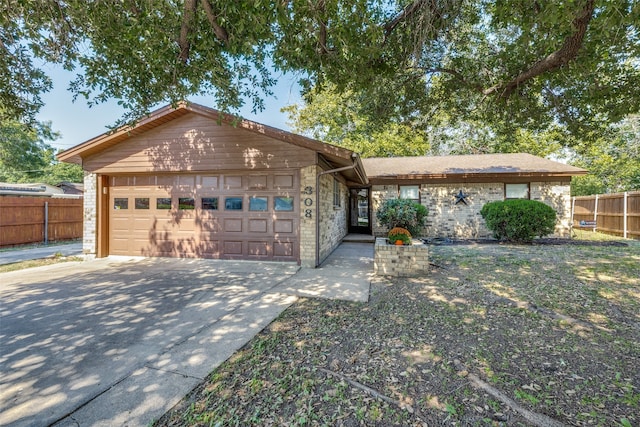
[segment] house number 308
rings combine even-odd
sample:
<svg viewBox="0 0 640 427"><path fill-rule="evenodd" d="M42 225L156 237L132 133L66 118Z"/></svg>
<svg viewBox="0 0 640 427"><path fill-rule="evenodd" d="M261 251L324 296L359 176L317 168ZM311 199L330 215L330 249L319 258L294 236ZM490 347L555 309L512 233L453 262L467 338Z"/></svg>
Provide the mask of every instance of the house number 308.
<svg viewBox="0 0 640 427"><path fill-rule="evenodd" d="M303 200L304 206L309 207L313 205L313 199L308 197ZM307 186L302 193L306 195L310 195L313 194L313 189L311 186ZM305 209L304 214L305 218L312 218L312 209Z"/></svg>
<svg viewBox="0 0 640 427"><path fill-rule="evenodd" d="M313 205L313 200L310 198L305 198L304 201L303 200L305 206L309 207ZM312 216L312 210L310 209L305 209L305 217L307 218L311 218Z"/></svg>

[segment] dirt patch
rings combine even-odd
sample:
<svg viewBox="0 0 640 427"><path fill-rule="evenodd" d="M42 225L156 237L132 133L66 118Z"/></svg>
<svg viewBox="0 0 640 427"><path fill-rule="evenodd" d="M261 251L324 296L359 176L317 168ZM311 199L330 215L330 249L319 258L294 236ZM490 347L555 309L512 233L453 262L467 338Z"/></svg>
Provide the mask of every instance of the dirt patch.
<svg viewBox="0 0 640 427"><path fill-rule="evenodd" d="M535 425L572 425L633 426L640 422L640 245L504 245L475 243L433 246L430 258L438 267L425 277L408 279L381 279L373 283L370 301L365 304L301 299L203 382L173 411L165 415L156 425L288 425L385 426L482 425L502 426Z"/></svg>

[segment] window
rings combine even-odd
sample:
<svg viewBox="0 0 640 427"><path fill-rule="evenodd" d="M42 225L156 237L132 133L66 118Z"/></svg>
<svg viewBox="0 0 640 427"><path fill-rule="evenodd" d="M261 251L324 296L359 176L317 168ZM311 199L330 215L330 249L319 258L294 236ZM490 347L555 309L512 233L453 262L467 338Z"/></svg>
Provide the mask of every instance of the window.
<svg viewBox="0 0 640 427"><path fill-rule="evenodd" d="M268 201L267 197L250 197L249 200L249 210L252 211L267 211Z"/></svg>
<svg viewBox="0 0 640 427"><path fill-rule="evenodd" d="M156 209L161 210L167 210L171 209L171 198L157 198L156 201Z"/></svg>
<svg viewBox="0 0 640 427"><path fill-rule="evenodd" d="M227 197L225 200L225 210L241 210L243 209L242 204L242 198L240 197Z"/></svg>
<svg viewBox="0 0 640 427"><path fill-rule="evenodd" d="M334 208L340 208L341 206L341 198L340 183L338 180L334 178L333 187L333 202Z"/></svg>
<svg viewBox="0 0 640 427"><path fill-rule="evenodd" d="M191 210L195 209L195 202L194 198L179 198L178 201L178 209L181 210Z"/></svg>
<svg viewBox="0 0 640 427"><path fill-rule="evenodd" d="M274 210L277 211L293 211L294 209L294 198L292 197L276 196L274 199Z"/></svg>
<svg viewBox="0 0 640 427"><path fill-rule="evenodd" d="M135 198L135 205L134 203L135 209L149 209L149 198Z"/></svg>
<svg viewBox="0 0 640 427"><path fill-rule="evenodd" d="M418 202L420 198L419 189L419 185L400 185L399 188L399 195L401 199L407 199L414 200Z"/></svg>
<svg viewBox="0 0 640 427"><path fill-rule="evenodd" d="M216 197L204 197L201 199L202 205L202 210L218 210L218 198Z"/></svg>
<svg viewBox="0 0 640 427"><path fill-rule="evenodd" d="M128 209L128 198L114 198L114 210L124 210Z"/></svg>
<svg viewBox="0 0 640 427"><path fill-rule="evenodd" d="M505 184L505 199L529 199L529 183L518 183L516 184Z"/></svg>

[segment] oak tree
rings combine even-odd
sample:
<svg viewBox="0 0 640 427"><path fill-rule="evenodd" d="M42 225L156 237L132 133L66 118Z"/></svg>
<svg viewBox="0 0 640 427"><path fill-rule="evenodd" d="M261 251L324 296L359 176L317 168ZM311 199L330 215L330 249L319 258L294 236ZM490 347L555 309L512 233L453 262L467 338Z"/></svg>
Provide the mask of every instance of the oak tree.
<svg viewBox="0 0 640 427"><path fill-rule="evenodd" d="M235 112L246 101L259 110L280 71L299 73L305 92L322 91L326 82L358 98L367 114L383 122L405 123L441 112L467 121L500 122L534 131L559 122L576 134L602 122L616 122L640 109L640 3L634 0L481 0L101 0L4 0L0 20L0 101L6 113L21 119L33 118L41 103L40 94L51 86L41 62L58 62L78 73L70 88L75 96L86 98L91 105L115 97L130 112L125 119L136 117L158 103L179 101L193 95L211 95L211 106Z"/></svg>

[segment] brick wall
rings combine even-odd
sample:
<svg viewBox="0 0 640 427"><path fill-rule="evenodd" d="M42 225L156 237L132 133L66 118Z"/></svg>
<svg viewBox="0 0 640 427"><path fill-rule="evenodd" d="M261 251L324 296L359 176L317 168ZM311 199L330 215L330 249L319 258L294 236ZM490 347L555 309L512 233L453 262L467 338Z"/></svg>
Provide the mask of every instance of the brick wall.
<svg viewBox="0 0 640 427"><path fill-rule="evenodd" d="M83 254L96 256L97 224L97 178L96 174L91 173L84 171L84 187L83 210Z"/></svg>
<svg viewBox="0 0 640 427"><path fill-rule="evenodd" d="M559 182L531 182L530 187L530 199L543 202L552 207L556 211L558 220L556 224L555 235L562 237L569 237L571 228L571 207L570 184Z"/></svg>
<svg viewBox="0 0 640 427"><path fill-rule="evenodd" d="M422 204L426 206L429 211L426 223L426 236L433 237L478 238L491 237L491 233L486 227L480 213L481 208L488 202L504 200L504 183L468 183L466 184L452 184L422 185L420 193ZM468 196L466 200L467 204L461 202L456 204L456 195L461 191Z"/></svg>
<svg viewBox="0 0 640 427"><path fill-rule="evenodd" d="M314 268L315 264L316 248L315 244L316 238L316 207L317 199L316 178L318 171L318 166L314 165L300 169L300 176L301 196L300 201L300 234L299 238L300 244L300 253L301 265L304 267ZM311 194L305 194L305 189L311 187ZM312 201L311 205L305 203L306 198Z"/></svg>
<svg viewBox="0 0 640 427"><path fill-rule="evenodd" d="M320 246L320 263L341 243L348 230L347 214L348 206L348 189L343 183L339 182L341 205L339 208L334 207L333 200L333 193L334 177L330 174L320 176L320 187L319 191L320 205L320 234L319 238Z"/></svg>
<svg viewBox="0 0 640 427"><path fill-rule="evenodd" d="M486 238L491 237L491 233L486 227L480 213L482 206L488 202L504 200L504 183L465 183L463 184L422 184L420 191L420 201L429 211L423 237L480 238ZM555 237L565 237L569 235L570 225L570 184L561 182L530 182L530 199L542 201L556 210L558 221L556 228ZM384 236L387 230L378 223L375 217L375 212L384 199L397 197L398 191L396 185L374 185L372 189L373 223L373 231L375 236ZM456 196L461 189L467 196L466 200L467 204L461 203L456 204Z"/></svg>
<svg viewBox="0 0 640 427"><path fill-rule="evenodd" d="M370 219L372 227L372 232L374 236L382 236L386 234L388 230L380 225L377 219L376 213L380 206L384 201L384 200L396 198L398 197L398 185L373 185L370 192L371 202L371 206Z"/></svg>
<svg viewBox="0 0 640 427"><path fill-rule="evenodd" d="M428 250L428 246L417 240L414 240L412 245L406 246L398 246L387 243L386 238L378 237L375 243L374 270L375 274L380 275L398 276L403 277L410 276L423 275L429 272Z"/></svg>

